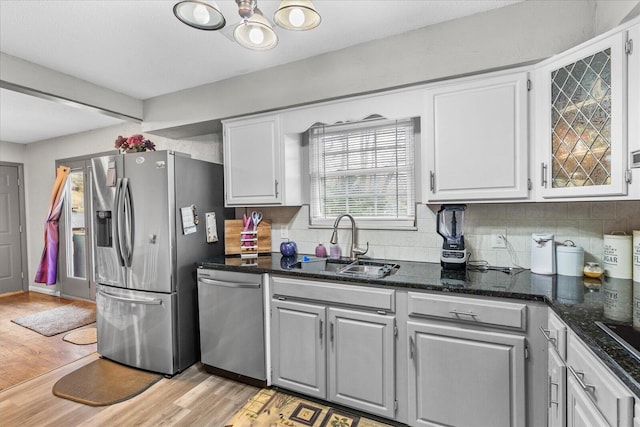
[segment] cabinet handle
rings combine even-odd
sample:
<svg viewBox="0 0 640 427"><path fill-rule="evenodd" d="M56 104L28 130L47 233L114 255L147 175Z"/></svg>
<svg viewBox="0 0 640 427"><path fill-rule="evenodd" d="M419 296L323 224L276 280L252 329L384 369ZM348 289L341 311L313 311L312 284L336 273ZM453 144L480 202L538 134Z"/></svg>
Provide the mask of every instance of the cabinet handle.
<svg viewBox="0 0 640 427"><path fill-rule="evenodd" d="M557 396L558 384L553 382L551 376L549 376L548 379L548 408L551 408L552 404L553 405L559 406L557 405L559 404L557 400L556 401L552 400L552 386L556 386L556 394Z"/></svg>
<svg viewBox="0 0 640 427"><path fill-rule="evenodd" d="M321 342L323 339L323 322L321 319L319 322L319 338Z"/></svg>
<svg viewBox="0 0 640 427"><path fill-rule="evenodd" d="M542 163L541 164L541 186L545 188L547 187L547 175L546 177L547 171L547 166L544 162Z"/></svg>
<svg viewBox="0 0 640 427"><path fill-rule="evenodd" d="M462 315L467 316L469 316L475 319L476 316L478 315L470 311L468 312L461 312L454 309L455 310L450 310L449 313L454 315L454 316L458 317Z"/></svg>
<svg viewBox="0 0 640 427"><path fill-rule="evenodd" d="M545 338L547 342L552 342L555 348L556 347L557 349L557 342L556 338L551 337L550 334L550 330L547 330L540 326L539 329Z"/></svg>
<svg viewBox="0 0 640 427"><path fill-rule="evenodd" d="M332 322L330 322L330 341L333 345L334 337L334 323Z"/></svg>
<svg viewBox="0 0 640 427"><path fill-rule="evenodd" d="M435 193L435 173L432 171L430 171L430 191L433 193Z"/></svg>
<svg viewBox="0 0 640 427"><path fill-rule="evenodd" d="M279 194L278 189L278 184L279 184L277 180L275 180L275 197L277 198Z"/></svg>
<svg viewBox="0 0 640 427"><path fill-rule="evenodd" d="M411 359L414 359L414 353L415 345L414 341L413 336L410 336L409 339L409 355Z"/></svg>
<svg viewBox="0 0 640 427"><path fill-rule="evenodd" d="M587 384L584 381L584 372L579 371L575 371L573 367L569 366L567 366L567 368L575 378L578 383L583 390L588 393L594 393L595 391L595 386Z"/></svg>

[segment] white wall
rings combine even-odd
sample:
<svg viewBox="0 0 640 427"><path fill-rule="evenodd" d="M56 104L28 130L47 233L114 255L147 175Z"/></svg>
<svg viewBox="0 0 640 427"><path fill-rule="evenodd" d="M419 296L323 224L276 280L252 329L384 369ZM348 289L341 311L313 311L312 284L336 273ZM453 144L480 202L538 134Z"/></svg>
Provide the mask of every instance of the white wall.
<svg viewBox="0 0 640 427"><path fill-rule="evenodd" d="M0 161L3 162L20 163L24 164L26 157L26 145L2 141L0 141Z"/></svg>
<svg viewBox="0 0 640 427"><path fill-rule="evenodd" d="M333 52L214 83L146 100L144 104L145 129L150 131L312 102L431 80L542 59L553 55L595 36L595 3L591 1L550 1L528 0L513 5L351 47Z"/></svg>
<svg viewBox="0 0 640 427"><path fill-rule="evenodd" d="M616 231L623 231L630 235L632 230L640 230L640 201L604 202L522 203L486 204L469 204L465 213L465 242L472 252L471 259L488 261L489 265L530 267L531 234L542 232L555 234L556 241L572 240L575 244L585 249L585 261L602 262L603 235ZM368 255L375 258L406 260L438 263L442 239L436 232L436 215L439 205L417 205L417 231L401 231L358 230L357 247L365 247L367 240L371 246ZM266 218L272 220L272 249L277 253L281 241L281 229L286 227L289 239L296 242L300 253L312 255L317 244L321 242L328 248L332 229L309 229L309 206L298 208L260 208ZM514 260L508 250L492 248L490 235L493 230L502 230L513 248ZM350 244L350 229L341 230L338 239L343 255L347 255ZM346 220L342 226L349 226Z"/></svg>
<svg viewBox="0 0 640 427"><path fill-rule="evenodd" d="M117 126L26 144L25 167L25 175L28 251L28 276L31 289L48 292L58 292L57 286L48 286L33 282L39 263L44 245L43 230L52 186L55 180L55 160L89 155L95 153L114 150L114 142L118 135L129 136L135 133L140 133L140 126L136 124L126 124ZM222 147L220 135L210 135L188 140L171 140L153 135L145 135L156 144L157 150L169 149L188 154L195 158L222 164Z"/></svg>

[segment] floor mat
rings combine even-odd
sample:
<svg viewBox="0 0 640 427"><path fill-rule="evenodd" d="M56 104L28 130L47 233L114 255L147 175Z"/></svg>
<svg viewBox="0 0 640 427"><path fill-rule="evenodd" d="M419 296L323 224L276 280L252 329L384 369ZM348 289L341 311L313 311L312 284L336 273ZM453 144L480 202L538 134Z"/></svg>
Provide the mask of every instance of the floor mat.
<svg viewBox="0 0 640 427"><path fill-rule="evenodd" d="M226 423L224 427L269 427L273 426L346 427L387 427L391 425L360 416L353 412L338 409L303 399L274 390L262 389L239 411Z"/></svg>
<svg viewBox="0 0 640 427"><path fill-rule="evenodd" d="M141 393L161 379L162 375L148 372L124 366L114 362L103 359L98 359L66 375L54 384L52 392L56 396L91 406L104 406L114 404L131 398Z"/></svg>
<svg viewBox="0 0 640 427"><path fill-rule="evenodd" d="M92 327L76 330L67 334L63 338L63 340L77 345L86 345L93 344L97 342L97 327Z"/></svg>
<svg viewBox="0 0 640 427"><path fill-rule="evenodd" d="M45 336L52 336L78 328L92 323L96 321L96 312L94 306L81 306L73 304L69 304L64 306L24 316L10 320L15 323L32 330Z"/></svg>

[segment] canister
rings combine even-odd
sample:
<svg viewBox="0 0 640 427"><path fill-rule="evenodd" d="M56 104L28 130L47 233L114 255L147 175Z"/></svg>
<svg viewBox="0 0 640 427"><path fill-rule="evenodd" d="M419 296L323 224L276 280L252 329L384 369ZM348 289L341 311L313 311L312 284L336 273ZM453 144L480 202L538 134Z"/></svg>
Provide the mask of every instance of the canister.
<svg viewBox="0 0 640 427"><path fill-rule="evenodd" d="M633 278L634 282L640 282L640 230L634 230L633 233Z"/></svg>
<svg viewBox="0 0 640 427"><path fill-rule="evenodd" d="M633 320L633 316L632 301L633 283L631 279L620 279L605 277L602 287L604 294L604 317L608 319L620 322L629 323Z"/></svg>
<svg viewBox="0 0 640 427"><path fill-rule="evenodd" d="M579 277L583 277L584 255L584 249L581 247L575 246L572 241L566 241L556 247L556 255L557 273L558 275Z"/></svg>
<svg viewBox="0 0 640 427"><path fill-rule="evenodd" d="M633 275L632 260L632 236L624 234L604 234L603 266L605 270L605 275L612 278L625 279L632 279Z"/></svg>

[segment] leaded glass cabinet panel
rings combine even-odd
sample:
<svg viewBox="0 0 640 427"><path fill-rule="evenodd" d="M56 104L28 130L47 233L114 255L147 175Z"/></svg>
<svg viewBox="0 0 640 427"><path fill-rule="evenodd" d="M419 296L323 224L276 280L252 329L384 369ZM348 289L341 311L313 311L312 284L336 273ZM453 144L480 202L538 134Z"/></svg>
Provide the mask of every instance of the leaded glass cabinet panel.
<svg viewBox="0 0 640 427"><path fill-rule="evenodd" d="M625 128L626 114L626 55L624 51L626 33L622 32L579 49L573 49L545 64L540 70L537 90L540 95L539 126L536 130L540 136L539 140L544 152L540 174L543 197L575 197L597 195L615 195L626 194L626 183L624 179L627 145Z"/></svg>

